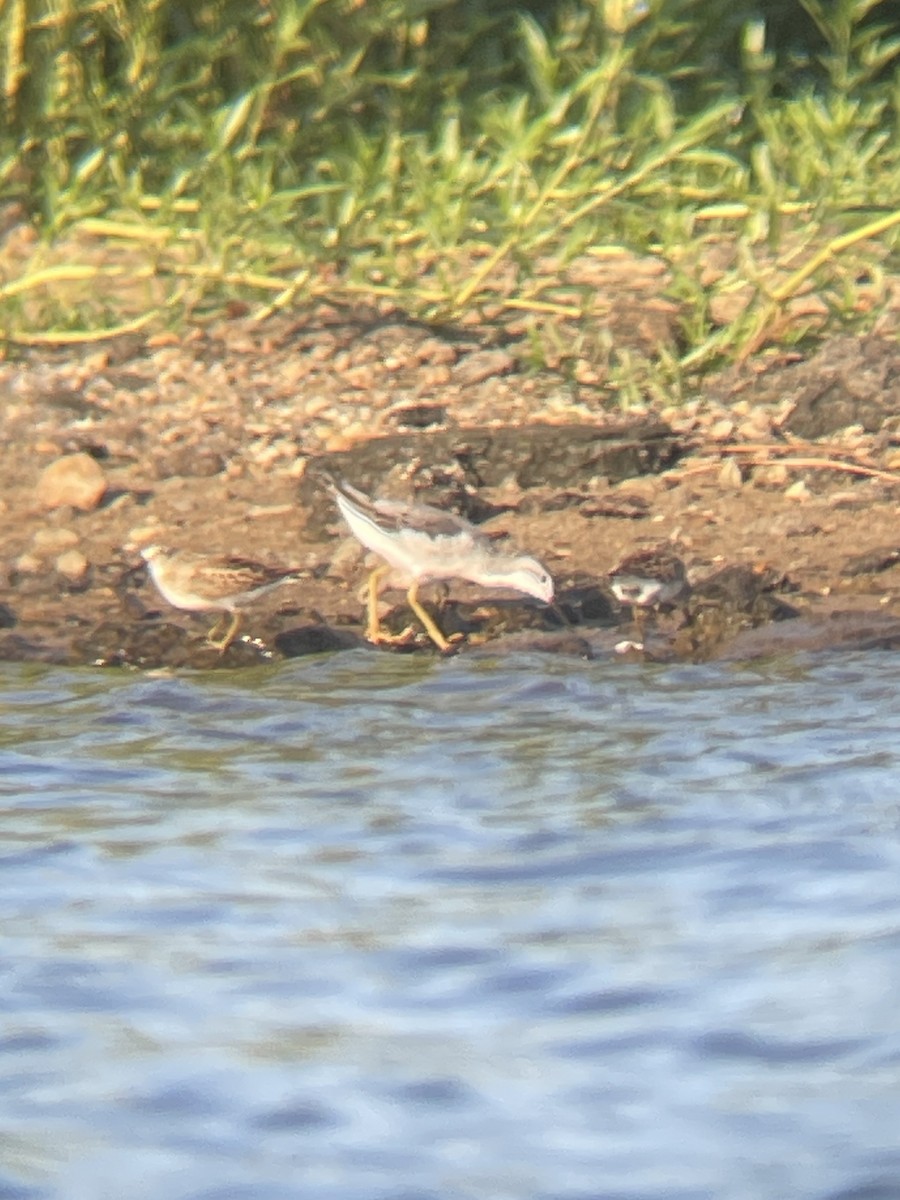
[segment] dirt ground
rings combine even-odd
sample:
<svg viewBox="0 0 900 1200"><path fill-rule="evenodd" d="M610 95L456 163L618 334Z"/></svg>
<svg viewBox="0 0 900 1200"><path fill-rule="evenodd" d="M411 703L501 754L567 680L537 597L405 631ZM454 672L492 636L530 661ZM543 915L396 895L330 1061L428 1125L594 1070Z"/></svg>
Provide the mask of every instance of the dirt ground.
<svg viewBox="0 0 900 1200"><path fill-rule="evenodd" d="M530 368L522 344L487 340L476 327L443 331L412 323L391 310L347 312L322 307L255 326L240 316L176 337L120 341L79 351L36 351L0 362L0 659L78 664L233 666L362 644L364 556L345 530L315 472L320 460L363 489L451 507L542 560L554 577L562 617L539 606L454 584L442 621L467 636L461 653L523 645L575 654L610 653L631 621L610 596L606 574L625 553L668 541L683 559L695 588L687 627L679 614L662 617L647 656L700 658L778 653L799 648L900 643L900 348L894 335L832 338L810 355L767 355L716 377L687 405L621 411L599 381ZM246 618L246 636L221 656L203 643L208 620L171 609L150 584L136 548L152 542L206 554L232 554L297 568L300 577L259 601ZM402 591L383 597L388 623L398 630L409 620ZM71 475L88 477L85 497L65 491Z"/></svg>

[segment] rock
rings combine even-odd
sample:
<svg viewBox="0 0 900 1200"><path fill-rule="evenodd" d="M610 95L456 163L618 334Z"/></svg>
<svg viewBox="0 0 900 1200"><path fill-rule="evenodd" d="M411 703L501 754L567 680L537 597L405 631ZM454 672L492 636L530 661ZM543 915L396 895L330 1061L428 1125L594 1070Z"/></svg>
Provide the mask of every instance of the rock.
<svg viewBox="0 0 900 1200"><path fill-rule="evenodd" d="M207 478L220 474L225 470L226 462L223 456L212 449L194 444L189 444L158 456L154 463L156 477L160 480L175 477L188 477Z"/></svg>
<svg viewBox="0 0 900 1200"><path fill-rule="evenodd" d="M754 485L765 488L775 488L780 489L787 486L790 475L788 468L782 462L774 462L753 468L752 477Z"/></svg>
<svg viewBox="0 0 900 1200"><path fill-rule="evenodd" d="M14 562L13 566L14 572L18 575L39 575L43 569L42 561L40 557L32 553L26 553L19 556Z"/></svg>
<svg viewBox="0 0 900 1200"><path fill-rule="evenodd" d="M46 555L60 554L76 546L79 541L79 536L74 530L63 528L44 527L36 531L32 539L32 549L35 554Z"/></svg>
<svg viewBox="0 0 900 1200"><path fill-rule="evenodd" d="M735 425L734 421L728 418L723 418L714 422L708 431L708 435L711 440L719 442L723 442L728 440L733 436Z"/></svg>
<svg viewBox="0 0 900 1200"><path fill-rule="evenodd" d="M84 580L89 566L87 558L79 550L71 549L59 555L55 562L56 569L66 580L74 584L80 583Z"/></svg>
<svg viewBox="0 0 900 1200"><path fill-rule="evenodd" d="M598 517L635 520L649 518L651 510L651 501L644 496L627 494L619 496L611 494L586 501L580 505L578 510L581 516L588 518Z"/></svg>
<svg viewBox="0 0 900 1200"><path fill-rule="evenodd" d="M636 501L649 506L657 498L659 491L659 482L655 476L636 476L620 480L615 489L617 497L625 497L632 503Z"/></svg>
<svg viewBox="0 0 900 1200"><path fill-rule="evenodd" d="M0 638L0 661L15 662L41 662L61 664L69 661L67 654L63 648L47 645L39 641L31 640L20 634L11 633Z"/></svg>
<svg viewBox="0 0 900 1200"><path fill-rule="evenodd" d="M548 632L536 630L523 630L507 634L497 639L480 645L474 644L464 647L467 657L489 657L493 658L507 654L540 653L572 658L576 657L588 661L598 657L590 640L576 631L567 629Z"/></svg>
<svg viewBox="0 0 900 1200"><path fill-rule="evenodd" d="M570 626L596 623L607 624L615 624L616 612L613 601L608 591L591 577L578 577L568 585L559 589L556 607L562 613L564 621Z"/></svg>
<svg viewBox="0 0 900 1200"><path fill-rule="evenodd" d="M730 644L723 647L717 656L720 661L748 661L755 658L769 659L791 655L831 652L897 650L900 646L900 622L895 615L884 612L826 611L787 622L765 625L740 631Z"/></svg>
<svg viewBox="0 0 900 1200"><path fill-rule="evenodd" d="M900 404L900 351L894 339L873 335L861 339L848 336L831 339L809 361L796 365L790 373L802 383L796 394L795 408L785 425L793 434L810 439L820 438L852 425L858 425L870 432L878 432L886 418L897 412Z"/></svg>
<svg viewBox="0 0 900 1200"><path fill-rule="evenodd" d="M36 493L39 504L44 508L49 509L70 506L86 512L94 510L102 499L107 489L107 481L104 471L96 461L85 452L62 456L47 466L41 474L36 486Z"/></svg>
<svg viewBox="0 0 900 1200"><path fill-rule="evenodd" d="M851 557L846 560L841 570L841 576L848 577L880 573L896 566L900 561L900 547L892 546L880 547Z"/></svg>
<svg viewBox="0 0 900 1200"><path fill-rule="evenodd" d="M388 420L399 429L422 429L446 423L448 415L446 406L442 404L424 403L420 404L400 404L388 413Z"/></svg>
<svg viewBox="0 0 900 1200"><path fill-rule="evenodd" d="M278 651L286 657L296 657L370 646L364 639L349 631L337 629L324 623L289 630L278 634L275 639L275 645Z"/></svg>
<svg viewBox="0 0 900 1200"><path fill-rule="evenodd" d="M445 472L472 489L503 486L512 478L520 489L587 485L600 475L614 485L627 478L666 470L683 454L686 446L663 422L647 418L606 425L532 423L524 427L506 426L442 430L431 433L393 434L363 441L345 450L334 449L328 455L310 460L298 487L300 504L309 511L306 532L311 537L322 537L325 525L334 520L333 507L322 502L326 493L316 466L320 462L331 474L348 479L364 491L378 494L387 475L400 463L426 463L430 472ZM647 488L656 489L660 485L651 482ZM409 490L419 494L417 485Z"/></svg>
<svg viewBox="0 0 900 1200"><path fill-rule="evenodd" d="M466 356L455 365L452 372L453 383L461 387L471 386L492 377L511 371L515 366L515 360L506 350L481 350Z"/></svg>
<svg viewBox="0 0 900 1200"><path fill-rule="evenodd" d="M801 479L793 483L785 489L784 496L789 499L801 501L806 500L810 497L810 492L804 480Z"/></svg>
<svg viewBox="0 0 900 1200"><path fill-rule="evenodd" d="M451 344L433 336L422 342L415 354L420 362L434 364L453 364L457 358L457 351Z"/></svg>
<svg viewBox="0 0 900 1200"><path fill-rule="evenodd" d="M742 473L739 465L734 457L728 457L722 464L718 474L718 480L720 487L732 490L737 490L741 488L743 481Z"/></svg>

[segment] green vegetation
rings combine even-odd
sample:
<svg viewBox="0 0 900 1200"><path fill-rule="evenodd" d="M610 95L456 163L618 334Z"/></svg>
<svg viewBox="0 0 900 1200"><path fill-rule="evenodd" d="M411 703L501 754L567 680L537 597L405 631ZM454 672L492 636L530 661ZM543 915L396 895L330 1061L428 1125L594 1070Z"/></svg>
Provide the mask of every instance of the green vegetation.
<svg viewBox="0 0 900 1200"><path fill-rule="evenodd" d="M121 329L173 324L238 303L258 317L315 299L356 303L385 298L419 319L448 321L474 312L487 321L532 319L538 359L557 321L576 321L590 310L591 289L563 282L564 266L580 256L657 255L670 268L666 289L687 314L657 363L673 381L706 365L827 330L871 327L883 307L900 237L900 26L895 5L877 0L574 0L513 5L502 0L80 0L6 0L0 7L0 86L5 115L0 132L0 212L26 211L41 235L16 257L0 253L0 319L9 343L76 341ZM814 315L791 303L811 288L820 302ZM708 275L711 248L722 265Z"/></svg>

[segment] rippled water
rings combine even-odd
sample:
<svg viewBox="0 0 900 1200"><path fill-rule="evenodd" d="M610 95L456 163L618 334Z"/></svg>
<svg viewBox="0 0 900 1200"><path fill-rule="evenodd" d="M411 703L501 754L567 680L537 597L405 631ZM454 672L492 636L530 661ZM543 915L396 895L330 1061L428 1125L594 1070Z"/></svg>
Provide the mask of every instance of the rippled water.
<svg viewBox="0 0 900 1200"><path fill-rule="evenodd" d="M748 668L646 666L533 658L436 661L356 652L248 672L175 677L10 668L0 677L0 912L0 1198L275 1200L497 1200L866 1198L900 1197L900 659L877 654Z"/></svg>

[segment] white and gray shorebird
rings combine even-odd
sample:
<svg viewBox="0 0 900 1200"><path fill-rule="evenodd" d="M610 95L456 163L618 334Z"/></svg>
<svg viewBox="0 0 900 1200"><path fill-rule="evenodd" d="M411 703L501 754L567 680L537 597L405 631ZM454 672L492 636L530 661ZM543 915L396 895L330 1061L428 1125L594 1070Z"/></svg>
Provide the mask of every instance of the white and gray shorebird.
<svg viewBox="0 0 900 1200"><path fill-rule="evenodd" d="M668 545L663 544L633 552L620 561L609 574L610 588L620 602L631 606L639 634L643 637L647 612L683 602L691 591L684 563Z"/></svg>
<svg viewBox="0 0 900 1200"><path fill-rule="evenodd" d="M423 504L370 498L347 483L328 477L327 481L340 512L357 540L385 561L369 575L367 639L375 644L401 641L382 630L377 610L379 584L391 572L407 587L407 602L434 644L444 653L453 647L418 600L418 589L424 583L460 579L483 586L512 589L551 605L554 594L553 580L547 570L533 557L504 554L481 531L460 516Z"/></svg>
<svg viewBox="0 0 900 1200"><path fill-rule="evenodd" d="M140 550L153 581L161 595L174 607L184 611L201 612L221 611L222 615L208 632L207 642L223 654L236 638L242 619L242 610L266 593L297 576L298 570L274 567L236 556L212 556L195 554L187 551L166 549L158 545L151 545ZM231 622L225 634L217 640L215 636L225 622L225 614L230 614Z"/></svg>

